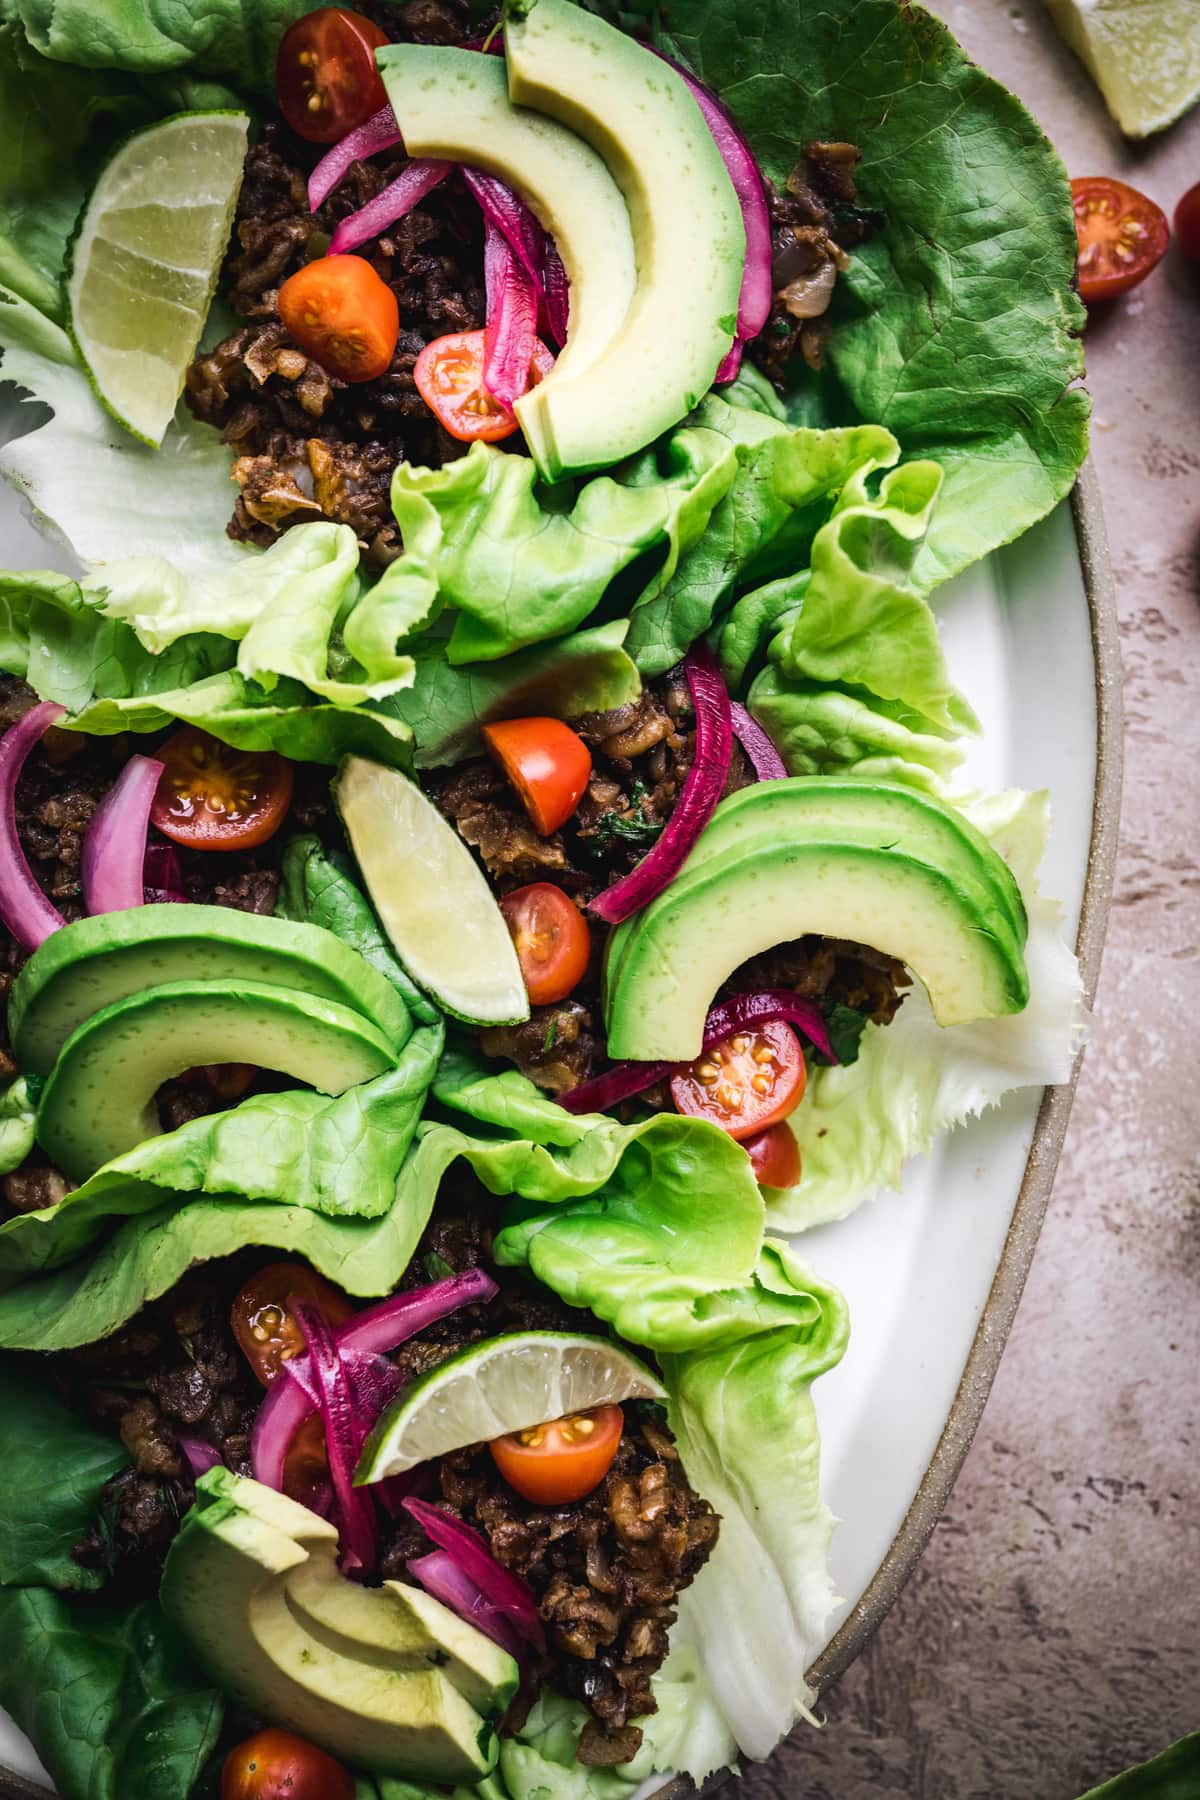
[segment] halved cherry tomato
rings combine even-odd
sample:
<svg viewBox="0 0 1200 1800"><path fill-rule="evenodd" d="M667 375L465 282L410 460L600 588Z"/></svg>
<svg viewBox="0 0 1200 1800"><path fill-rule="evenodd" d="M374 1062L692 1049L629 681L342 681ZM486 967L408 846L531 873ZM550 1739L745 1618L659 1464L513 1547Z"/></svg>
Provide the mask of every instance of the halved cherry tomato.
<svg viewBox="0 0 1200 1800"><path fill-rule="evenodd" d="M231 1324L235 1337L260 1382L268 1387L279 1373L283 1362L305 1351L305 1341L300 1327L287 1308L288 1296L297 1296L315 1306L334 1329L349 1320L354 1310L348 1299L307 1265L299 1262L281 1262L261 1268L237 1293L231 1311Z"/></svg>
<svg viewBox="0 0 1200 1800"><path fill-rule="evenodd" d="M538 1505L561 1505L580 1499L597 1487L611 1466L620 1443L625 1421L621 1406L612 1403L496 1439L488 1446L502 1478L525 1498Z"/></svg>
<svg viewBox="0 0 1200 1800"><path fill-rule="evenodd" d="M354 1800L355 1784L348 1771L322 1749L290 1733L274 1728L263 1730L233 1749L223 1765L220 1794L222 1800Z"/></svg>
<svg viewBox="0 0 1200 1800"><path fill-rule="evenodd" d="M291 129L310 142L333 144L386 105L388 99L375 61L374 50L390 41L385 32L371 20L355 12L327 6L307 14L290 27L280 42L276 65L276 82L280 110Z"/></svg>
<svg viewBox="0 0 1200 1800"><path fill-rule="evenodd" d="M748 1153L757 1182L764 1187L785 1188L795 1186L801 1179L801 1158L796 1139L785 1121L781 1121L752 1137L744 1140L744 1147Z"/></svg>
<svg viewBox="0 0 1200 1800"><path fill-rule="evenodd" d="M514 941L530 1002L536 1006L550 1004L566 998L584 977L590 956L590 930L580 910L562 889L551 883L534 883L510 893L499 903Z"/></svg>
<svg viewBox="0 0 1200 1800"><path fill-rule="evenodd" d="M483 330L451 334L433 340L421 351L414 368L414 379L422 398L449 434L461 441L497 442L512 435L518 428L517 419L489 395L483 386L484 334ZM554 354L539 340L535 339L529 386L536 386L554 368Z"/></svg>
<svg viewBox="0 0 1200 1800"><path fill-rule="evenodd" d="M287 815L293 788L292 764L274 752L258 753L236 750L192 726L184 726L155 752L165 765L151 809L151 821L160 832L185 847L210 851L238 851L262 844L275 833Z"/></svg>
<svg viewBox="0 0 1200 1800"><path fill-rule="evenodd" d="M1071 186L1078 242L1078 272L1081 297L1088 303L1116 298L1140 283L1160 261L1169 243L1169 226L1163 211L1151 200L1123 182L1111 178L1091 177L1072 179Z"/></svg>
<svg viewBox="0 0 1200 1800"><path fill-rule="evenodd" d="M797 1036L784 1021L773 1021L739 1032L714 1046L671 1078L671 1090L677 1111L717 1123L738 1141L747 1139L787 1116L801 1100L807 1083L804 1059Z"/></svg>
<svg viewBox="0 0 1200 1800"><path fill-rule="evenodd" d="M1191 261L1200 263L1200 183L1197 183L1184 194L1178 203L1174 215L1174 228L1183 254Z"/></svg>
<svg viewBox="0 0 1200 1800"><path fill-rule="evenodd" d="M593 767L590 752L580 736L559 719L539 716L497 722L481 727L484 740L518 794L537 832L544 837L553 833L572 815L585 790Z"/></svg>
<svg viewBox="0 0 1200 1800"><path fill-rule="evenodd" d="M364 257L348 254L316 258L288 278L279 290L278 303L281 320L298 346L331 374L351 384L375 379L389 370L399 334L399 311L396 296Z"/></svg>
<svg viewBox="0 0 1200 1800"><path fill-rule="evenodd" d="M296 1433L285 1456L282 1477L282 1488L285 1495L312 1510L319 1510L319 1500L328 1496L331 1480L324 1423L319 1413L312 1413Z"/></svg>

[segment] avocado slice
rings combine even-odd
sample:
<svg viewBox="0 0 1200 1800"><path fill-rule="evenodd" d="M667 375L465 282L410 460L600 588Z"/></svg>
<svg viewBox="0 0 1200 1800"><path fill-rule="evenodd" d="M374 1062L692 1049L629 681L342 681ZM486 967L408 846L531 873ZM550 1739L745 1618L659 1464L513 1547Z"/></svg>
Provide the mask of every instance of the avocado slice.
<svg viewBox="0 0 1200 1800"><path fill-rule="evenodd" d="M570 284L569 338L546 382L559 383L583 372L604 354L621 329L633 299L637 277L628 207L602 158L573 132L536 112L520 111L510 102L503 59L460 49L418 45L393 45L380 50L376 59L409 155L447 158L489 171L515 188L554 238Z"/></svg>
<svg viewBox="0 0 1200 1800"><path fill-rule="evenodd" d="M948 1025L1021 1011L1029 996L1024 958L1013 948L1010 921L993 907L983 907L946 870L897 845L847 841L845 832L786 842L773 835L753 837L718 854L675 883L636 919L614 954L605 1001L609 1052L618 1059L686 1061L701 1053L705 1019L712 996L741 963L776 944L807 933L852 939L898 957L924 983L937 1023Z"/></svg>
<svg viewBox="0 0 1200 1800"><path fill-rule="evenodd" d="M522 0L506 12L505 41L509 95L514 103L559 120L600 153L624 195L632 224L637 270L637 292L616 340L584 374L563 368L518 401L515 409L533 457L551 480L601 467L641 449L684 417L708 391L735 332L746 245L740 203L706 121L679 73L623 32L568 0ZM587 279L594 278L598 257L589 260Z"/></svg>
<svg viewBox="0 0 1200 1800"><path fill-rule="evenodd" d="M500 1715L516 1687L515 1660L437 1603L414 1609L397 1583L370 1590L348 1582L336 1571L337 1533L332 1525L262 1485L215 1467L197 1481L197 1498L168 1554L161 1590L162 1605L217 1685L254 1713L307 1737L333 1754L379 1775L437 1783L475 1783L495 1766L498 1745L490 1718ZM459 1674L483 1705L478 1711L457 1684Z"/></svg>
<svg viewBox="0 0 1200 1800"><path fill-rule="evenodd" d="M43 1092L37 1118L37 1138L57 1166L78 1183L116 1156L160 1133L153 1097L159 1085L194 1066L233 1061L282 1071L321 1092L335 1095L393 1068L396 1056L388 1037L358 1013L329 1000L261 982L225 983L193 981L171 983L129 996L89 1017L66 1042Z"/></svg>
<svg viewBox="0 0 1200 1800"><path fill-rule="evenodd" d="M203 979L235 988L248 981L297 990L347 1006L372 1022L399 1048L411 1029L407 1009L393 986L356 951L323 928L215 906L167 903L105 914L71 923L45 940L19 973L8 1002L11 1039L22 1070L48 1076L64 1043L77 1027L97 1011L149 988L180 981Z"/></svg>

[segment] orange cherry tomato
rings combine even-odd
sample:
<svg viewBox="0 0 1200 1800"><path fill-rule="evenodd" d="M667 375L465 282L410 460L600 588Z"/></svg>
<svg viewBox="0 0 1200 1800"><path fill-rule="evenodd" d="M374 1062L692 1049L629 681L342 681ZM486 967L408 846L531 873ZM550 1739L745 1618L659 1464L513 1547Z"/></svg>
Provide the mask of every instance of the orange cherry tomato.
<svg viewBox="0 0 1200 1800"><path fill-rule="evenodd" d="M514 941L530 1002L537 1007L565 999L584 977L590 956L590 930L582 914L570 897L555 884L535 883L512 892L499 902Z"/></svg>
<svg viewBox="0 0 1200 1800"><path fill-rule="evenodd" d="M485 743L518 793L535 829L544 837L554 832L572 815L587 786L592 766L590 751L579 735L559 719L539 716L495 722L481 727Z"/></svg>
<svg viewBox="0 0 1200 1800"><path fill-rule="evenodd" d="M430 341L421 352L414 367L414 379L422 398L449 434L461 441L495 442L511 436L519 428L516 418L491 397L483 386L484 334L483 330L451 334ZM554 367L554 355L536 338L529 386L536 386Z"/></svg>
<svg viewBox="0 0 1200 1800"><path fill-rule="evenodd" d="M1182 252L1191 261L1200 263L1200 181L1186 192L1179 201L1174 214L1174 228Z"/></svg>
<svg viewBox="0 0 1200 1800"><path fill-rule="evenodd" d="M208 851L239 851L265 843L278 829L288 812L293 790L293 766L279 754L241 751L223 743L193 726L184 726L155 752L165 766L151 808L151 821L160 832L183 846Z"/></svg>
<svg viewBox="0 0 1200 1800"><path fill-rule="evenodd" d="M579 1500L599 1485L611 1466L620 1443L625 1419L620 1405L608 1404L496 1439L488 1446L501 1476L518 1493L535 1504L553 1506Z"/></svg>
<svg viewBox="0 0 1200 1800"><path fill-rule="evenodd" d="M399 334L399 311L396 296L364 257L348 254L316 258L289 277L279 290L278 303L281 320L301 349L337 378L351 384L373 380L389 370Z"/></svg>
<svg viewBox="0 0 1200 1800"><path fill-rule="evenodd" d="M239 1345L262 1385L269 1386L279 1373L282 1362L306 1351L303 1333L287 1307L288 1296L297 1296L315 1306L334 1329L348 1321L355 1311L348 1299L307 1265L299 1262L280 1262L260 1269L237 1293L231 1311L231 1326Z"/></svg>
<svg viewBox="0 0 1200 1800"><path fill-rule="evenodd" d="M803 1054L795 1033L784 1021L771 1021L755 1028L743 1030L720 1042L671 1077L671 1091L678 1112L716 1122L736 1140L749 1138L786 1117L802 1099L807 1078Z"/></svg>
<svg viewBox="0 0 1200 1800"><path fill-rule="evenodd" d="M389 41L386 33L371 20L355 12L327 6L307 14L290 27L280 42L276 65L276 83L280 110L291 129L307 141L332 145L387 104L387 96L375 60L375 50Z"/></svg>
<svg viewBox="0 0 1200 1800"><path fill-rule="evenodd" d="M222 1770L220 1800L354 1800L355 1784L349 1772L323 1750L294 1734L271 1728L263 1730L236 1747L227 1757Z"/></svg>
<svg viewBox="0 0 1200 1800"><path fill-rule="evenodd" d="M1140 283L1160 261L1169 243L1169 226L1164 212L1152 201L1125 183L1111 178L1091 177L1072 179L1071 186L1078 242L1078 272L1081 297L1088 304L1118 297Z"/></svg>
<svg viewBox="0 0 1200 1800"><path fill-rule="evenodd" d="M749 1155L755 1178L761 1186L775 1188L788 1188L796 1185L801 1179L801 1161L799 1147L793 1134L785 1121L781 1121L752 1137L744 1140L744 1147Z"/></svg>

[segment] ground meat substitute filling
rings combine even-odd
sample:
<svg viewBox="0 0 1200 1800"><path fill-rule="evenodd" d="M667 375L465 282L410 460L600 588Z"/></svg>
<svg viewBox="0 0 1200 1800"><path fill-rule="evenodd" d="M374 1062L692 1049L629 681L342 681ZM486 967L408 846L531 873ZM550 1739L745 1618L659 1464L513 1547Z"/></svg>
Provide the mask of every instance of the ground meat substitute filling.
<svg viewBox="0 0 1200 1800"><path fill-rule="evenodd" d="M694 756L694 714L687 682L678 668L650 683L636 699L607 712L590 714L571 721L591 750L593 765L588 787L575 814L560 831L540 838L506 777L491 759L482 757L424 777L428 792L474 852L499 897L530 882L550 881L571 894L581 906L637 865L669 819ZM910 979L901 962L869 947L810 935L782 945L744 964L723 986L720 997L783 986L826 1007L845 1005L884 1025L894 1017ZM583 981L565 1001L532 1008L530 1018L518 1025L483 1029L478 1038L485 1055L512 1063L547 1093L566 1093L607 1066L600 995L604 932L593 931L592 959ZM725 795L754 782L753 770L735 740ZM655 1088L638 1097L637 1105L670 1106L668 1091Z"/></svg>
<svg viewBox="0 0 1200 1800"><path fill-rule="evenodd" d="M599 1764L626 1762L640 1746L641 1732L630 1720L656 1710L650 1680L664 1659L679 1592L692 1581L716 1543L720 1521L690 1487L659 1409L631 1404L615 1462L599 1488L579 1502L551 1508L533 1506L507 1487L485 1445L469 1447L428 1468L423 1491L484 1534L497 1560L529 1581L547 1631L548 1651L527 1670L506 1727L519 1729L544 1680L581 1701L592 1715L581 1741L581 1760ZM235 1473L251 1474L250 1438L263 1391L240 1352L228 1321L233 1296L264 1261L263 1252L247 1252L190 1272L170 1295L150 1305L116 1335L98 1344L37 1360L72 1406L122 1440L132 1464L107 1484L98 1521L73 1552L78 1562L107 1575L105 1599L128 1602L155 1589L167 1550L195 1493L181 1434L209 1444ZM480 1339L518 1330L602 1330L595 1320L514 1271L490 1263L491 1223L498 1203L467 1176L429 1224L401 1286L410 1287L484 1263L500 1286L493 1301L451 1314L401 1346L391 1358L409 1381ZM406 1513L392 1519L380 1512L381 1579L406 1579L408 1561L430 1549L424 1533Z"/></svg>

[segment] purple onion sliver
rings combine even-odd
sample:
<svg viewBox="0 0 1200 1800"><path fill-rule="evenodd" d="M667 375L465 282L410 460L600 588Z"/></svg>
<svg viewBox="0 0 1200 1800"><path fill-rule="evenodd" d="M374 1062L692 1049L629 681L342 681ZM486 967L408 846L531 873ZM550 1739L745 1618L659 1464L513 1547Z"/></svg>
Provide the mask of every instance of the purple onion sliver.
<svg viewBox="0 0 1200 1800"><path fill-rule="evenodd" d="M566 344L569 324L569 284L565 268L553 237L547 233L543 263L543 281L545 325L548 334L560 348Z"/></svg>
<svg viewBox="0 0 1200 1800"><path fill-rule="evenodd" d="M143 871L145 904L188 903L188 897L183 881L182 868L176 846L166 843L148 843L145 852Z"/></svg>
<svg viewBox="0 0 1200 1800"><path fill-rule="evenodd" d="M786 778L788 771L781 755L765 730L753 717L741 702L733 702L731 708L733 732L752 765L759 781Z"/></svg>
<svg viewBox="0 0 1200 1800"><path fill-rule="evenodd" d="M131 756L89 823L84 837L81 862L82 894L87 913L96 915L139 908L144 904L144 867L150 811L164 767L161 761L135 754Z"/></svg>
<svg viewBox="0 0 1200 1800"><path fill-rule="evenodd" d="M308 196L310 211L315 214L327 198L341 184L353 163L361 161L403 141L391 105L386 105L333 146L318 163L309 177Z"/></svg>
<svg viewBox="0 0 1200 1800"><path fill-rule="evenodd" d="M545 1647L544 1630L532 1591L524 1581L496 1561L482 1536L455 1516L438 1507L410 1496L402 1504L439 1548L445 1550L491 1603L502 1610L519 1634L540 1649Z"/></svg>
<svg viewBox="0 0 1200 1800"><path fill-rule="evenodd" d="M537 298L532 281L515 256L506 238L488 217L485 228L485 250L486 324L484 340L483 387L500 406L511 415L518 399L528 390L536 339Z"/></svg>
<svg viewBox="0 0 1200 1800"><path fill-rule="evenodd" d="M287 1306L305 1338L319 1393L330 1470L337 1506L342 1566L347 1573L368 1573L374 1567L377 1547L374 1512L370 1500L352 1484L357 1455L353 1400L343 1363L339 1356L332 1329L320 1310L299 1296L288 1295Z"/></svg>
<svg viewBox="0 0 1200 1800"><path fill-rule="evenodd" d="M201 1439L192 1436L178 1435L177 1442L187 1461L193 1478L197 1479L210 1469L222 1463L222 1456L213 1446Z"/></svg>
<svg viewBox="0 0 1200 1800"><path fill-rule="evenodd" d="M65 715L66 708L47 700L23 715L0 739L0 919L25 950L32 952L50 935L65 924L64 918L40 889L21 845L16 823L15 798L17 784L27 757L48 728Z"/></svg>
<svg viewBox="0 0 1200 1800"><path fill-rule="evenodd" d="M339 223L330 242L328 255L345 254L378 237L400 218L414 209L425 196L445 178L453 165L444 161L418 159L409 163L398 177L365 206Z"/></svg>
<svg viewBox="0 0 1200 1800"><path fill-rule="evenodd" d="M503 181L487 172L465 165L460 169L463 179L480 206L486 219L504 235L514 255L533 283L540 304L544 304L543 269L545 257L546 234L531 210Z"/></svg>
<svg viewBox="0 0 1200 1800"><path fill-rule="evenodd" d="M451 1555L442 1549L408 1561L407 1570L429 1594L494 1641L518 1661L524 1658L524 1645L503 1610L489 1601Z"/></svg>
<svg viewBox="0 0 1200 1800"><path fill-rule="evenodd" d="M731 702L714 656L702 639L690 648L683 666L694 703L696 723L694 758L669 823L647 854L629 874L589 902L589 910L608 923L616 924L643 908L669 884L686 860L719 801L728 775L732 744Z"/></svg>

